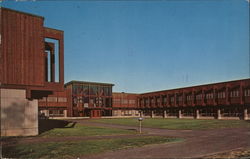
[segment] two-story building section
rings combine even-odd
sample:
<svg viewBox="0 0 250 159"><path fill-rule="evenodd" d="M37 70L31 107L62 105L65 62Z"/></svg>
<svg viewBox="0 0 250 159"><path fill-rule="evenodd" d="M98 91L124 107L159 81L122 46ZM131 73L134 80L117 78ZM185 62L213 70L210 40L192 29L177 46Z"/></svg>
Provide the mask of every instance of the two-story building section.
<svg viewBox="0 0 250 159"><path fill-rule="evenodd" d="M250 79L244 79L242 80L230 81L226 82L216 83L190 87L159 91L140 94L139 99L139 108L144 115L153 117L156 116L186 118L215 118L219 119L224 118L233 118L248 119L249 115L250 103Z"/></svg>

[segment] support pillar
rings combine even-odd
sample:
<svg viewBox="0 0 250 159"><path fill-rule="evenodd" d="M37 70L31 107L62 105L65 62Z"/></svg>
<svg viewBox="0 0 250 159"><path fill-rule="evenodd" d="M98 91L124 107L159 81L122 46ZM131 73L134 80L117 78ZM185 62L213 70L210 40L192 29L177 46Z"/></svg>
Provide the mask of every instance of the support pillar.
<svg viewBox="0 0 250 159"><path fill-rule="evenodd" d="M196 114L195 118L198 119L200 118L199 109L196 109Z"/></svg>
<svg viewBox="0 0 250 159"><path fill-rule="evenodd" d="M178 114L178 118L182 118L182 113L181 109L179 109Z"/></svg>
<svg viewBox="0 0 250 159"><path fill-rule="evenodd" d="M67 117L67 110L62 111L64 112L64 117Z"/></svg>
<svg viewBox="0 0 250 159"><path fill-rule="evenodd" d="M167 118L167 111L165 109L163 112L163 118Z"/></svg>
<svg viewBox="0 0 250 159"><path fill-rule="evenodd" d="M244 108L244 120L248 120L248 112L247 108Z"/></svg>
<svg viewBox="0 0 250 159"><path fill-rule="evenodd" d="M221 109L219 107L217 110L217 119L221 119Z"/></svg>
<svg viewBox="0 0 250 159"><path fill-rule="evenodd" d="M154 116L154 111L152 109L151 114L151 118L154 118L155 114Z"/></svg>
<svg viewBox="0 0 250 159"><path fill-rule="evenodd" d="M140 117L143 117L144 116L143 111L140 111Z"/></svg>

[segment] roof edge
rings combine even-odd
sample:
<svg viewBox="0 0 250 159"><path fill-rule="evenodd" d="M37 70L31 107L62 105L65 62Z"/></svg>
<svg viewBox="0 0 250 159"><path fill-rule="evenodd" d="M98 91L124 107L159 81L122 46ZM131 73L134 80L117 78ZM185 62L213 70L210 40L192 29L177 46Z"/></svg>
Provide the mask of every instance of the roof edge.
<svg viewBox="0 0 250 159"><path fill-rule="evenodd" d="M104 85L109 85L114 86L114 84L110 83L105 83L97 82L83 81L72 80L72 81L66 83L63 85L67 86L71 84L75 84L73 83L78 84L91 84Z"/></svg>
<svg viewBox="0 0 250 159"><path fill-rule="evenodd" d="M40 18L44 20L45 18L42 16L30 13L29 13L22 11L15 10L10 8L0 7L0 9L2 9L11 11L19 13L24 14L31 16Z"/></svg>

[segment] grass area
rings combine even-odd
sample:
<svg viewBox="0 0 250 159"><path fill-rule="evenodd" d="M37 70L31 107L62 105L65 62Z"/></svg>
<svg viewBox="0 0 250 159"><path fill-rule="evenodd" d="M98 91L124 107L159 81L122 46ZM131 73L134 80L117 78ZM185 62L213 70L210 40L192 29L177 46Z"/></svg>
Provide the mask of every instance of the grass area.
<svg viewBox="0 0 250 159"><path fill-rule="evenodd" d="M200 129L205 129L224 128L229 128L246 127L250 127L250 123L249 121L237 120L206 120L186 119L159 119L145 118L142 122L142 126L147 127L157 128L174 129L180 130L183 129L189 129L187 130L195 129L193 130ZM96 120L96 119L90 121L94 122L105 123L114 124L125 125L134 126L138 126L139 123L137 118L130 118L128 119L100 119Z"/></svg>
<svg viewBox="0 0 250 159"><path fill-rule="evenodd" d="M134 134L138 132L131 130L118 129L112 128L107 128L90 126L86 126L78 124L74 125L74 127L71 127L72 122L65 127L63 128L55 128L45 132L40 135L42 137L54 137L73 136L93 136L104 135L108 135L127 134Z"/></svg>
<svg viewBox="0 0 250 159"><path fill-rule="evenodd" d="M122 149L134 147L138 147L150 144L157 144L169 142L173 142L182 141L181 139L172 138L155 136L151 136L149 137L126 138L113 139L93 140L89 140L74 142L52 142L48 143L30 144L22 144L13 146L9 146L3 147L2 151L3 153L3 157L8 158L67 158L76 157L93 154L104 152L106 151Z"/></svg>

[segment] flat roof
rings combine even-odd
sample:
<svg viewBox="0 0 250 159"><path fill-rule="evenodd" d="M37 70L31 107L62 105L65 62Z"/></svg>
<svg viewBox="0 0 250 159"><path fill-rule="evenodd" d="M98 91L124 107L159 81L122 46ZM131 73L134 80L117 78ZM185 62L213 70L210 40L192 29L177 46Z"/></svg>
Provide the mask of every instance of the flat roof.
<svg viewBox="0 0 250 159"><path fill-rule="evenodd" d="M65 84L65 86L73 84L87 84L100 85L105 85L114 86L114 84L110 83L105 83L97 82L83 81L81 81L73 80Z"/></svg>
<svg viewBox="0 0 250 159"><path fill-rule="evenodd" d="M127 94L136 95L140 95L137 93L133 93L121 92L113 92L111 93L120 94Z"/></svg>
<svg viewBox="0 0 250 159"><path fill-rule="evenodd" d="M233 82L245 81L250 80L250 78L246 78L246 79L235 80L220 82L212 83L197 85L185 87L182 87L170 89L155 91L146 92L144 93L140 93L140 95L144 95L152 93L158 93L168 91L172 91L181 89L185 89L198 87L207 86L222 84L225 84Z"/></svg>
<svg viewBox="0 0 250 159"><path fill-rule="evenodd" d="M42 16L37 15L25 12L21 11L18 11L13 9L2 7L0 7L0 9L8 10L11 11L19 13L28 15L40 18L44 19L44 17Z"/></svg>

